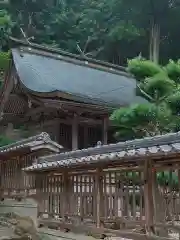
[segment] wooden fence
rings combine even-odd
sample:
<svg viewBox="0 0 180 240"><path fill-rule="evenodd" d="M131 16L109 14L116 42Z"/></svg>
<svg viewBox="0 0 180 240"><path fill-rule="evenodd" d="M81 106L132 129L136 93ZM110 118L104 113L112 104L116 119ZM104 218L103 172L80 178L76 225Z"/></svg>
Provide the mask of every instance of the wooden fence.
<svg viewBox="0 0 180 240"><path fill-rule="evenodd" d="M114 171L103 172L100 178L100 181L97 181L97 174L92 173L80 174L67 174L63 175L56 173L55 175L43 173L36 175L37 184L37 192L39 203L39 215L42 219L45 213L50 219L61 219L71 223L77 222L95 224L96 226L99 224L107 227L118 228L127 227L127 223L136 222L140 225L144 225L146 218L146 200L147 194L144 182L144 175L141 171L137 172L128 172L113 170ZM161 221L179 220L180 214L180 200L179 183L176 189L170 183L159 183L156 177L156 187L153 191L152 196L155 202L155 208L157 212L155 213L156 221L163 222ZM116 224L119 218L119 225ZM159 174L156 171L156 176Z"/></svg>
<svg viewBox="0 0 180 240"><path fill-rule="evenodd" d="M81 174L75 173L42 172L37 174L26 174L21 169L29 166L34 162L34 155L28 155L20 158L4 161L0 163L1 173L1 197L10 197L22 195L23 196L34 195L39 204L38 215L42 218L45 213L51 218L65 220L69 222L78 221L83 222L87 222L98 225L102 225L115 224L119 218L122 222L135 221L144 224L146 217L146 203L147 193L145 189L145 175L143 171L124 171L115 169L101 172L100 176L95 172ZM180 199L179 172L169 170L169 181L161 183L157 178L159 171L153 173L156 177L153 188L152 195L155 206L154 217L158 222L180 220ZM173 182L173 174L177 178L175 185Z"/></svg>
<svg viewBox="0 0 180 240"><path fill-rule="evenodd" d="M1 198L10 197L21 196L19 195L25 196L30 190L35 189L35 177L30 175L29 176L22 171L22 169L33 164L33 162L35 159L35 155L31 154L27 155L25 155L21 157L11 158L5 161L1 161L0 164L0 170L1 174L0 178L1 188Z"/></svg>
<svg viewBox="0 0 180 240"><path fill-rule="evenodd" d="M41 181L40 196L44 196L42 206L41 204L40 213L47 213L51 215L58 215L62 218L64 213L70 216L78 216L84 219L92 219L95 223L96 219L97 210L96 201L97 195L96 186L95 175L84 175L75 175L69 177L68 187L68 191L64 192L63 189L63 175L57 176L41 176ZM144 213L144 203L143 186L135 182L129 185L126 181L126 184L121 178L121 174L117 172L109 172L108 174L104 174L102 178L102 187L101 187L103 198L101 202L102 218L107 219L111 219L115 217L130 217L136 219L143 219ZM64 195L66 195L66 201L67 205L66 212L64 212Z"/></svg>

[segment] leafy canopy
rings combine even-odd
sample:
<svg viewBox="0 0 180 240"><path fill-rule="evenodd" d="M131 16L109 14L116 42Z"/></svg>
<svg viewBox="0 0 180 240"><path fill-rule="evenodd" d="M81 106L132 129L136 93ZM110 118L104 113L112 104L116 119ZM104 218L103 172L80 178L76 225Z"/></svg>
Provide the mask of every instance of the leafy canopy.
<svg viewBox="0 0 180 240"><path fill-rule="evenodd" d="M23 38L20 29L21 27L28 38L33 36L36 43L52 45L75 53L79 53L77 44L87 53L91 53L89 56L97 57L120 65L125 64L127 58L132 58L141 52L147 59L149 56L149 48L151 25L154 18L160 27L160 34L161 60L166 62L170 55L174 60L180 55L179 42L177 36L177 30L179 26L180 16L180 11L179 0L153 0L149 1L139 0L110 0L112 1L102 0L98 1L92 0L65 0L61 1L47 0L5 0L0 2L1 15L0 19L1 25L6 26L2 31L3 38L3 48L8 46L8 41L7 36L12 35L18 38Z"/></svg>
<svg viewBox="0 0 180 240"><path fill-rule="evenodd" d="M179 85L180 75L180 61L174 61L170 60L168 64L163 67L151 61L139 58L136 58L128 61L128 71L136 77L137 81L137 93L148 100L148 103L140 104L132 104L131 106L118 109L113 112L110 118L113 123L116 127L116 133L115 135L118 140L127 140L137 138L142 138L146 136L150 136L159 135L180 130L180 89ZM157 172L156 175L157 180L160 186L165 187L170 185L175 189L178 187L178 175L174 172L164 171L166 172ZM134 178L132 179L132 174L130 171L128 175L134 183Z"/></svg>
<svg viewBox="0 0 180 240"><path fill-rule="evenodd" d="M118 109L113 112L110 118L116 127L116 136L119 140L124 139L141 138L147 136L153 136L159 134L164 134L169 132L173 132L178 130L180 125L180 119L179 115L180 111L180 95L179 86L180 70L179 61L175 62L171 60L167 65L163 67L155 63L148 60L142 59L139 57L128 61L128 65L127 70L136 77L137 81L137 94L140 95L148 100L148 103L142 104L132 104L131 106Z"/></svg>

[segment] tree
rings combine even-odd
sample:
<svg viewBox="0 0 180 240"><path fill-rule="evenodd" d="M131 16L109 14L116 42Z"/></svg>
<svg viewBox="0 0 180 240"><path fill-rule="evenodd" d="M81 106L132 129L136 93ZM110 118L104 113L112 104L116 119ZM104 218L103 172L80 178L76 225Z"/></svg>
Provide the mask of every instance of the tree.
<svg viewBox="0 0 180 240"><path fill-rule="evenodd" d="M13 25L11 19L11 18L7 11L5 10L0 10L0 51L4 49L7 49L8 48L7 44L8 46L8 40L10 34L11 36L11 30Z"/></svg>
<svg viewBox="0 0 180 240"><path fill-rule="evenodd" d="M120 139L126 139L139 138L147 136L154 136L154 135L177 131L179 129L180 121L179 113L180 107L179 103L180 103L179 85L180 73L180 66L179 62L170 61L164 68L151 61L138 58L128 61L128 69L136 78L138 82L137 87L137 94L142 96L148 100L148 102L144 104L140 104L132 105L128 107L121 108L114 111L110 118L113 122L117 129L116 136Z"/></svg>
<svg viewBox="0 0 180 240"><path fill-rule="evenodd" d="M160 61L168 61L169 57L176 58L180 54L178 44L177 32L179 15L180 9L178 4L178 0L168 1L170 0L140 0L134 1L116 0L108 1L102 0L98 1L82 0L77 0L76 3L71 0L57 1L57 3L53 4L54 1L44 0L46 1L34 0L9 0L7 4L3 4L3 8L7 11L14 23L12 30L12 35L18 38L23 38L22 31L19 29L22 28L27 38L30 38L33 42L33 36L36 43L52 45L74 53L84 54L88 57L94 57L122 65L126 64L126 59L135 57L141 52L143 56L157 62L159 57L159 51L161 56Z"/></svg>
<svg viewBox="0 0 180 240"><path fill-rule="evenodd" d="M13 143L13 142L15 142L10 139L2 135L0 135L0 147Z"/></svg>

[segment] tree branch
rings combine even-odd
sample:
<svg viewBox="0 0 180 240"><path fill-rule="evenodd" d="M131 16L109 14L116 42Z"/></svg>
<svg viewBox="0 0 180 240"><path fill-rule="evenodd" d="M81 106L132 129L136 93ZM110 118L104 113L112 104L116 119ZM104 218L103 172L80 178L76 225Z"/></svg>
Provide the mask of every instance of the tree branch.
<svg viewBox="0 0 180 240"><path fill-rule="evenodd" d="M137 88L140 90L141 94L147 98L149 100L153 102L154 102L154 99L144 91L142 90L138 84L137 83Z"/></svg>

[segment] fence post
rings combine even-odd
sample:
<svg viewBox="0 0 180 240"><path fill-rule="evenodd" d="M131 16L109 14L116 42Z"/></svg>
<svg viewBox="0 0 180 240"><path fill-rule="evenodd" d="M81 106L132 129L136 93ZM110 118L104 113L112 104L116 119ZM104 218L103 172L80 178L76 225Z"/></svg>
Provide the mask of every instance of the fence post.
<svg viewBox="0 0 180 240"><path fill-rule="evenodd" d="M62 209L63 215L63 219L66 220L66 216L68 212L69 208L69 200L68 196L69 190L69 179L68 172L66 171L64 172L63 173L63 183L62 181L63 187L63 211Z"/></svg>
<svg viewBox="0 0 180 240"><path fill-rule="evenodd" d="M153 231L154 227L154 211L153 194L153 188L152 190L153 184L152 185L153 181L152 166L152 164L150 160L149 160L145 160L144 175L144 192L145 210L145 216L146 228L149 233Z"/></svg>
<svg viewBox="0 0 180 240"><path fill-rule="evenodd" d="M96 224L97 228L100 228L101 226L102 208L103 200L103 189L102 174L102 170L98 168L96 172L95 185L95 189L96 193L95 191L96 201Z"/></svg>
<svg viewBox="0 0 180 240"><path fill-rule="evenodd" d="M152 190L153 184L152 185L153 180L152 169L151 161L149 160L145 160L144 175L144 191L145 209L145 218L146 228L149 233L153 231L154 227L154 220L153 222L154 216L154 212L153 195L153 188Z"/></svg>

